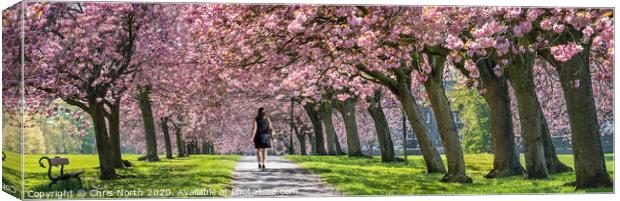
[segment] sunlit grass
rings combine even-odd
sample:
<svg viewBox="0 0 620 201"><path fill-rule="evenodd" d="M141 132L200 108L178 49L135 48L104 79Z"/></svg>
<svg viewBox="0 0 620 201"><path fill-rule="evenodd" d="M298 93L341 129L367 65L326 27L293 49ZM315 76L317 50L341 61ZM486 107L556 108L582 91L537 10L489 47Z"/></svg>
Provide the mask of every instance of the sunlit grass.
<svg viewBox="0 0 620 201"><path fill-rule="evenodd" d="M6 155L6 159L2 163L2 176L3 190L8 193L16 197L20 198L21 196L21 156L18 154L10 152L4 152ZM7 166L10 167L12 168L7 168Z"/></svg>
<svg viewBox="0 0 620 201"><path fill-rule="evenodd" d="M573 172L552 175L549 180L525 180L518 176L494 179L487 179L483 177L492 169L493 159L492 154L467 154L465 158L467 173L474 181L470 184L444 183L437 181L444 175L440 174L427 174L422 156L410 156L408 164L402 163L381 163L377 156L372 159L358 158L350 158L346 156L307 156L291 155L286 157L320 175L320 177L346 195L400 195L423 194L519 194L542 193L584 193L583 189L575 192L574 187L564 186L563 184L576 180ZM606 163L609 173L613 176L614 171L613 155L606 155ZM560 155L560 160L569 166L573 166L572 155ZM588 189L588 192L614 192L611 188Z"/></svg>
<svg viewBox="0 0 620 201"><path fill-rule="evenodd" d="M145 162L136 160L141 155L123 155L124 159L131 161L133 167L126 169L117 169L117 174L136 176L132 178L102 181L98 179L99 172L97 155L49 155L69 158L70 164L65 167L65 172L86 171L81 177L84 183L83 187L88 190L110 190L116 192L116 190L142 190L143 194L137 197L193 197L228 196L232 187L232 173L239 156L230 155L226 156L220 155L193 155L189 157L168 160L163 157L161 162ZM47 177L47 168L41 168L38 163L39 158L44 155L26 155L24 161L26 198L29 191L45 191L50 181ZM4 174L7 170L19 170L19 163L3 163ZM197 192L204 189L219 193L207 195L190 195L191 191ZM7 157L19 157L19 155L7 153ZM54 167L53 174L58 174L59 169ZM87 193L87 197L99 197L95 195L92 196ZM19 177L15 178L10 178L19 181ZM110 197L118 197L117 194Z"/></svg>
<svg viewBox="0 0 620 201"><path fill-rule="evenodd" d="M519 176L495 179L486 179L482 177L492 168L492 154L467 154L465 159L469 175L475 181L471 184L438 183L443 174L427 174L422 156L409 156L409 163L381 163L378 157L372 159L358 158L351 158L344 156L303 156L293 155L285 157L320 175L320 177L346 195L401 195L424 194L519 194L542 193L584 193L583 189L576 192L573 187L562 185L575 180L575 176L572 172L552 175L549 180L524 180ZM120 169L116 172L121 175L134 175L134 178L105 181L98 180L98 159L96 155L57 155L69 158L70 164L66 167L65 172L87 171L82 177L86 190L131 190L138 189L144 191L143 197L205 197L205 195L186 195L177 193L181 191L207 189L212 189L216 192L225 192L224 195L209 195L213 196L228 196L232 187L232 172L239 156L201 155L194 155L188 158L168 160L162 158L162 162L147 162L137 161L138 155L124 155L123 157L131 161L135 167L127 169ZM43 155L25 155L25 191L45 191L48 183L47 170L38 166L38 160ZM14 153L6 152L7 160L3 162L3 182L19 184L20 156ZM612 179L614 174L613 153L606 156L606 164ZM560 155L560 160L573 167L572 155ZM587 192L614 192L611 188L588 189ZM149 195L147 191L170 189L170 193L163 191L158 195Z"/></svg>

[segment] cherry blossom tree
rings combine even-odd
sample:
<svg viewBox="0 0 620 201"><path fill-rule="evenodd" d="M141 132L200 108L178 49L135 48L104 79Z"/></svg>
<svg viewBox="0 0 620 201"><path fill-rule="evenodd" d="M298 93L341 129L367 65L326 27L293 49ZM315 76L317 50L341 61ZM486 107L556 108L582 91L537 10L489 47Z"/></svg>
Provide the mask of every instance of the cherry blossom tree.
<svg viewBox="0 0 620 201"><path fill-rule="evenodd" d="M39 41L46 41L30 54L38 57L37 64L27 68L32 74L25 78L27 87L61 99L70 104L79 107L90 114L96 134L97 145L100 161L101 179L109 179L118 178L114 171L115 155L110 141L118 136L117 121L112 113L117 112L119 100L127 85L128 81L138 68L141 62L136 55L137 38L149 29L141 29L159 14L148 9L149 5L88 3L82 4L52 3L29 3L27 19L29 26L29 33ZM120 146L114 148L120 156Z"/></svg>
<svg viewBox="0 0 620 201"><path fill-rule="evenodd" d="M544 9L495 8L489 8L479 11L477 16L483 17L482 23L471 34L473 39L464 44L467 51L467 56L471 57L476 55L486 57L494 58L496 65L493 72L501 76L502 72L507 72L516 94L519 107L519 114L522 131L527 130L528 132L522 133L525 140L528 175L534 178L546 177L548 162L545 164L544 140L543 131L542 111L535 92L534 77L534 65L539 56L545 61L552 63L556 61L565 62L583 50L581 45L577 45L577 42L582 42L587 44L595 28L605 35L613 25L604 14L609 12L602 10ZM561 40L557 40L557 34L564 33L565 24L578 30L580 38L575 41L562 44ZM479 73L472 60L465 60L465 67L474 77L478 77ZM564 88L579 88L580 81L573 81L560 79ZM596 141L601 145L598 132L595 137L588 139ZM580 175L578 181L584 180L583 175L583 170L576 170ZM571 129L573 136L580 136L579 130ZM591 87L582 87L587 89L583 93L592 92ZM598 127L598 123L591 122L587 125ZM607 53L608 49L604 48L599 48L602 52ZM597 38L603 43L612 41ZM587 185L596 185L606 183L604 178L601 183ZM571 121L571 125L583 123ZM585 186L578 182L577 188ZM590 121L596 121L598 117L593 117ZM487 52L490 47L493 51L491 53ZM588 74L587 82L592 77ZM592 169L600 170L600 166ZM575 145L575 150L579 149L577 145ZM589 60L580 63L586 64Z"/></svg>
<svg viewBox="0 0 620 201"><path fill-rule="evenodd" d="M421 6L417 7L380 6L259 5L191 4L60 3L27 2L22 34L18 7L3 14L4 56L3 103L9 104L6 110L17 114L21 94L28 112L52 114L59 99L80 109L90 116L95 133L102 179L122 178L114 170L126 166L121 156L121 145L146 154L142 159L158 162L158 150L165 150L166 158L173 159L173 142L179 157L200 153L247 153L253 151L251 141L251 122L258 106L267 108L276 128L274 152L281 152L285 146L292 152L296 135L301 154L306 153L307 144L311 144L313 155L342 155L342 146L346 146L349 156L364 156L363 146L371 150L378 142L383 162L396 161L392 132L400 119L400 113L386 108L399 107L414 129L428 173L446 173L440 181L469 183L463 154L449 101L446 97L444 81L456 71L461 72L463 85L478 89L490 107L491 131L493 137L494 165L487 177L505 177L524 173L515 144L515 134L523 139L527 178L548 178L549 174L572 170L558 160L552 138L561 135L573 144L577 188L604 187L612 185L603 160L600 135L614 132L607 127L613 120L613 12L605 9L472 7ZM447 161L447 171L420 112L422 105L430 106L434 113ZM22 36L24 41L10 40ZM303 107L289 108L298 103Z"/></svg>
<svg viewBox="0 0 620 201"><path fill-rule="evenodd" d="M605 164L601 144L598 118L592 84L591 62L596 66L597 57L603 60L613 60L613 38L614 24L610 17L613 11L602 9L553 9L543 14L539 29L549 31L547 24L552 24L553 33L544 36L541 32L533 31L532 36L541 36L543 44L549 45L549 49L542 47L540 53L544 60L554 66L559 75L567 107L571 128L571 135L575 158L575 169L577 177L575 184L576 188L584 188L608 186L612 186Z"/></svg>

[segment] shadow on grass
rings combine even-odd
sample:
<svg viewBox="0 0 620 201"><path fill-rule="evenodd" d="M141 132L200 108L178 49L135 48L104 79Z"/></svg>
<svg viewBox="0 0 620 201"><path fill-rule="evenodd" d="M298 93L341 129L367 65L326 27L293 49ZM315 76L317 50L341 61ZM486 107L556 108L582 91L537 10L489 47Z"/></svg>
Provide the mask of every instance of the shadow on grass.
<svg viewBox="0 0 620 201"><path fill-rule="evenodd" d="M422 157L410 157L409 164L399 163L381 163L378 158L370 159L349 158L345 156L286 156L291 160L316 173L322 178L342 192L351 195L400 195L423 194L520 194L543 193L573 193L596 192L613 192L613 189L605 188L574 191L576 190L572 187L563 186L563 184L574 180L575 176L573 172L551 175L550 179L542 180L525 180L520 176L516 176L504 178L489 179L483 178L492 167L492 155L488 154L466 155L467 173L474 181L470 184L444 183L437 181L444 175L427 173ZM573 158L563 157L568 160Z"/></svg>
<svg viewBox="0 0 620 201"><path fill-rule="evenodd" d="M182 190L186 191L205 188L217 191L223 191L231 189L232 172L239 156L196 156L171 159L163 159L157 162L152 162L136 161L137 156L131 156L127 158L133 163L133 167L127 168L117 169L116 173L120 175L133 175L136 177L112 180L99 180L99 170L94 168L98 165L94 160L83 161L79 156L74 156L76 163L72 157L73 166L64 170L69 172L83 170L87 172L81 176L83 183L83 188L88 189L109 190L113 191L120 190L141 190L145 193L133 197L179 197L198 196L202 197L202 195L178 195L177 192ZM42 169L33 169L25 174L26 180L26 189L36 191L47 191L47 185L49 182L46 171ZM170 193L164 193L152 194L156 190L168 191ZM65 188L69 188L71 186L59 186L58 190ZM105 197L121 197L117 194ZM87 196L84 198L105 198Z"/></svg>
<svg viewBox="0 0 620 201"><path fill-rule="evenodd" d="M6 168L3 168L2 183L3 191L17 198L21 198L21 182L18 175L18 172L14 170Z"/></svg>
<svg viewBox="0 0 620 201"><path fill-rule="evenodd" d="M84 186L80 186L79 182L77 179L73 178L71 179L59 181L55 184L54 185L53 184L51 189L47 186L49 186L49 182L45 184L38 185L31 189L32 191L43 192L64 191L75 191L82 190Z"/></svg>

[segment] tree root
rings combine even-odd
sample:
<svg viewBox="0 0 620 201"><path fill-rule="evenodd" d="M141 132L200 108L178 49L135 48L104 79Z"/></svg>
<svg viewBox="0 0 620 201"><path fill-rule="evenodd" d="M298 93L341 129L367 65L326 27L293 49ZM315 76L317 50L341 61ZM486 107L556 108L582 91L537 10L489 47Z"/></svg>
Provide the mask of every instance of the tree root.
<svg viewBox="0 0 620 201"><path fill-rule="evenodd" d="M108 177L100 177L100 180L113 180L124 179L135 178L138 176L134 175L121 175L115 174L114 176Z"/></svg>
<svg viewBox="0 0 620 201"><path fill-rule="evenodd" d="M139 161L143 161L152 162L159 161L161 160L157 157L145 156L141 156L143 157L139 157L138 160Z"/></svg>
<svg viewBox="0 0 620 201"><path fill-rule="evenodd" d="M464 174L454 174L454 175L447 173L449 174L445 174L439 181L441 182L452 183L472 183L472 179L466 175Z"/></svg>
<svg viewBox="0 0 620 201"><path fill-rule="evenodd" d="M364 154L360 155L351 155L348 157L363 158L371 159L374 157L367 155L362 155Z"/></svg>
<svg viewBox="0 0 620 201"><path fill-rule="evenodd" d="M522 168L516 168L512 170L508 169L504 170L500 170L502 171L495 169L491 170L488 174L484 176L484 177L488 179L495 178L500 178L514 176L518 175L523 176L525 176L525 173Z"/></svg>
<svg viewBox="0 0 620 201"><path fill-rule="evenodd" d="M550 173L555 174L555 173L572 172L574 171L573 168L570 167L558 161L559 162L555 164L554 167L548 167L549 174Z"/></svg>

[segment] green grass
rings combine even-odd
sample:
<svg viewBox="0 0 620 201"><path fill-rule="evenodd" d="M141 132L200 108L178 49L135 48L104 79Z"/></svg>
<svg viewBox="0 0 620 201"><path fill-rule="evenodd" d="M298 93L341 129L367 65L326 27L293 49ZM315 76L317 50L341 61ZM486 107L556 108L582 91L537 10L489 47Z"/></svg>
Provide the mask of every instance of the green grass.
<svg viewBox="0 0 620 201"><path fill-rule="evenodd" d="M2 172L2 176L3 190L11 195L19 198L21 194L21 158L18 154L10 152L4 152L6 155L6 160L2 162L3 167ZM8 169L6 166L12 167Z"/></svg>
<svg viewBox="0 0 620 201"><path fill-rule="evenodd" d="M94 155L49 155L69 158L70 164L65 167L65 172L86 171L81 177L86 190L97 191L108 191L113 194L104 197L121 197L118 190L141 190L143 194L133 194L128 197L216 197L229 195L232 187L232 172L239 156L205 155L193 155L189 157L168 160L163 157L161 162L145 162L136 160L141 155L123 155L123 158L132 162L134 167L126 169L117 169L117 174L124 175L134 175L135 178L102 181L98 179L98 157ZM44 155L26 155L24 160L25 178L25 195L28 199L28 191L47 191L47 185L50 181L47 177L47 168L41 168L38 163L39 158ZM9 170L19 170L19 163L3 163L4 174ZM84 197L91 198L101 197L88 191ZM201 193L203 189L208 190L209 195L197 195L194 193ZM11 157L19 157L19 155L7 153L7 160ZM54 174L58 174L59 168L53 168ZM19 176L15 182L19 183ZM62 184L58 186L71 186Z"/></svg>
<svg viewBox="0 0 620 201"><path fill-rule="evenodd" d="M573 187L563 186L564 183L574 181L575 176L572 172L552 175L549 180L524 180L518 176L495 179L486 179L482 177L492 168L492 154L467 154L465 158L469 175L475 181L471 184L442 183L438 181L443 174L425 174L425 166L421 156L409 156L409 163L381 163L377 156L372 159L358 158L351 158L344 156L304 156L292 155L287 157L304 167L320 175L320 177L346 195L401 195L424 194L519 194L542 193L584 193L583 189L576 192ZM143 194L139 196L135 194L128 197L190 197L228 196L232 187L232 172L239 156L200 155L170 160L164 159L160 162L145 162L137 161L138 155L124 155L123 157L131 161L135 167L127 169L118 169L117 173L123 175L135 175L135 178L104 181L98 180L98 160L96 155L58 155L69 158L70 164L66 167L65 172L87 171L82 177L85 189L112 192L111 197L120 197L117 190L141 190ZM47 170L38 166L38 159L43 155L25 155L25 185L26 197L31 191L46 192L48 183ZM20 184L20 155L6 151L7 160L3 162L3 184ZM183 192L193 193L201 189L213 190L224 195L191 195L178 193ZM608 170L613 179L614 171L613 155L606 155ZM569 166L573 166L572 155L559 155L560 159ZM614 192L611 188L588 189L587 192ZM94 194L86 193L86 196L74 196L78 198L102 198ZM56 186L71 188L71 181ZM55 168L55 174L59 169Z"/></svg>
<svg viewBox="0 0 620 201"><path fill-rule="evenodd" d="M379 156L372 159L358 158L350 158L346 156L309 156L289 155L287 158L316 173L324 180L335 187L345 195L400 195L423 194L520 194L543 193L582 193L587 191L575 191L573 187L562 185L575 180L575 176L573 172L552 175L549 180L525 180L518 176L494 179L487 179L483 177L493 166L492 154L466 154L465 159L468 174L474 181L470 184L447 183L437 182L444 175L435 173L431 174L426 173L424 162L421 156L409 156L409 164L401 163L381 163ZM613 155L606 155L607 167L613 179L614 168ZM569 166L573 166L572 155L559 155L560 160ZM611 188L588 189L588 192L614 192Z"/></svg>

